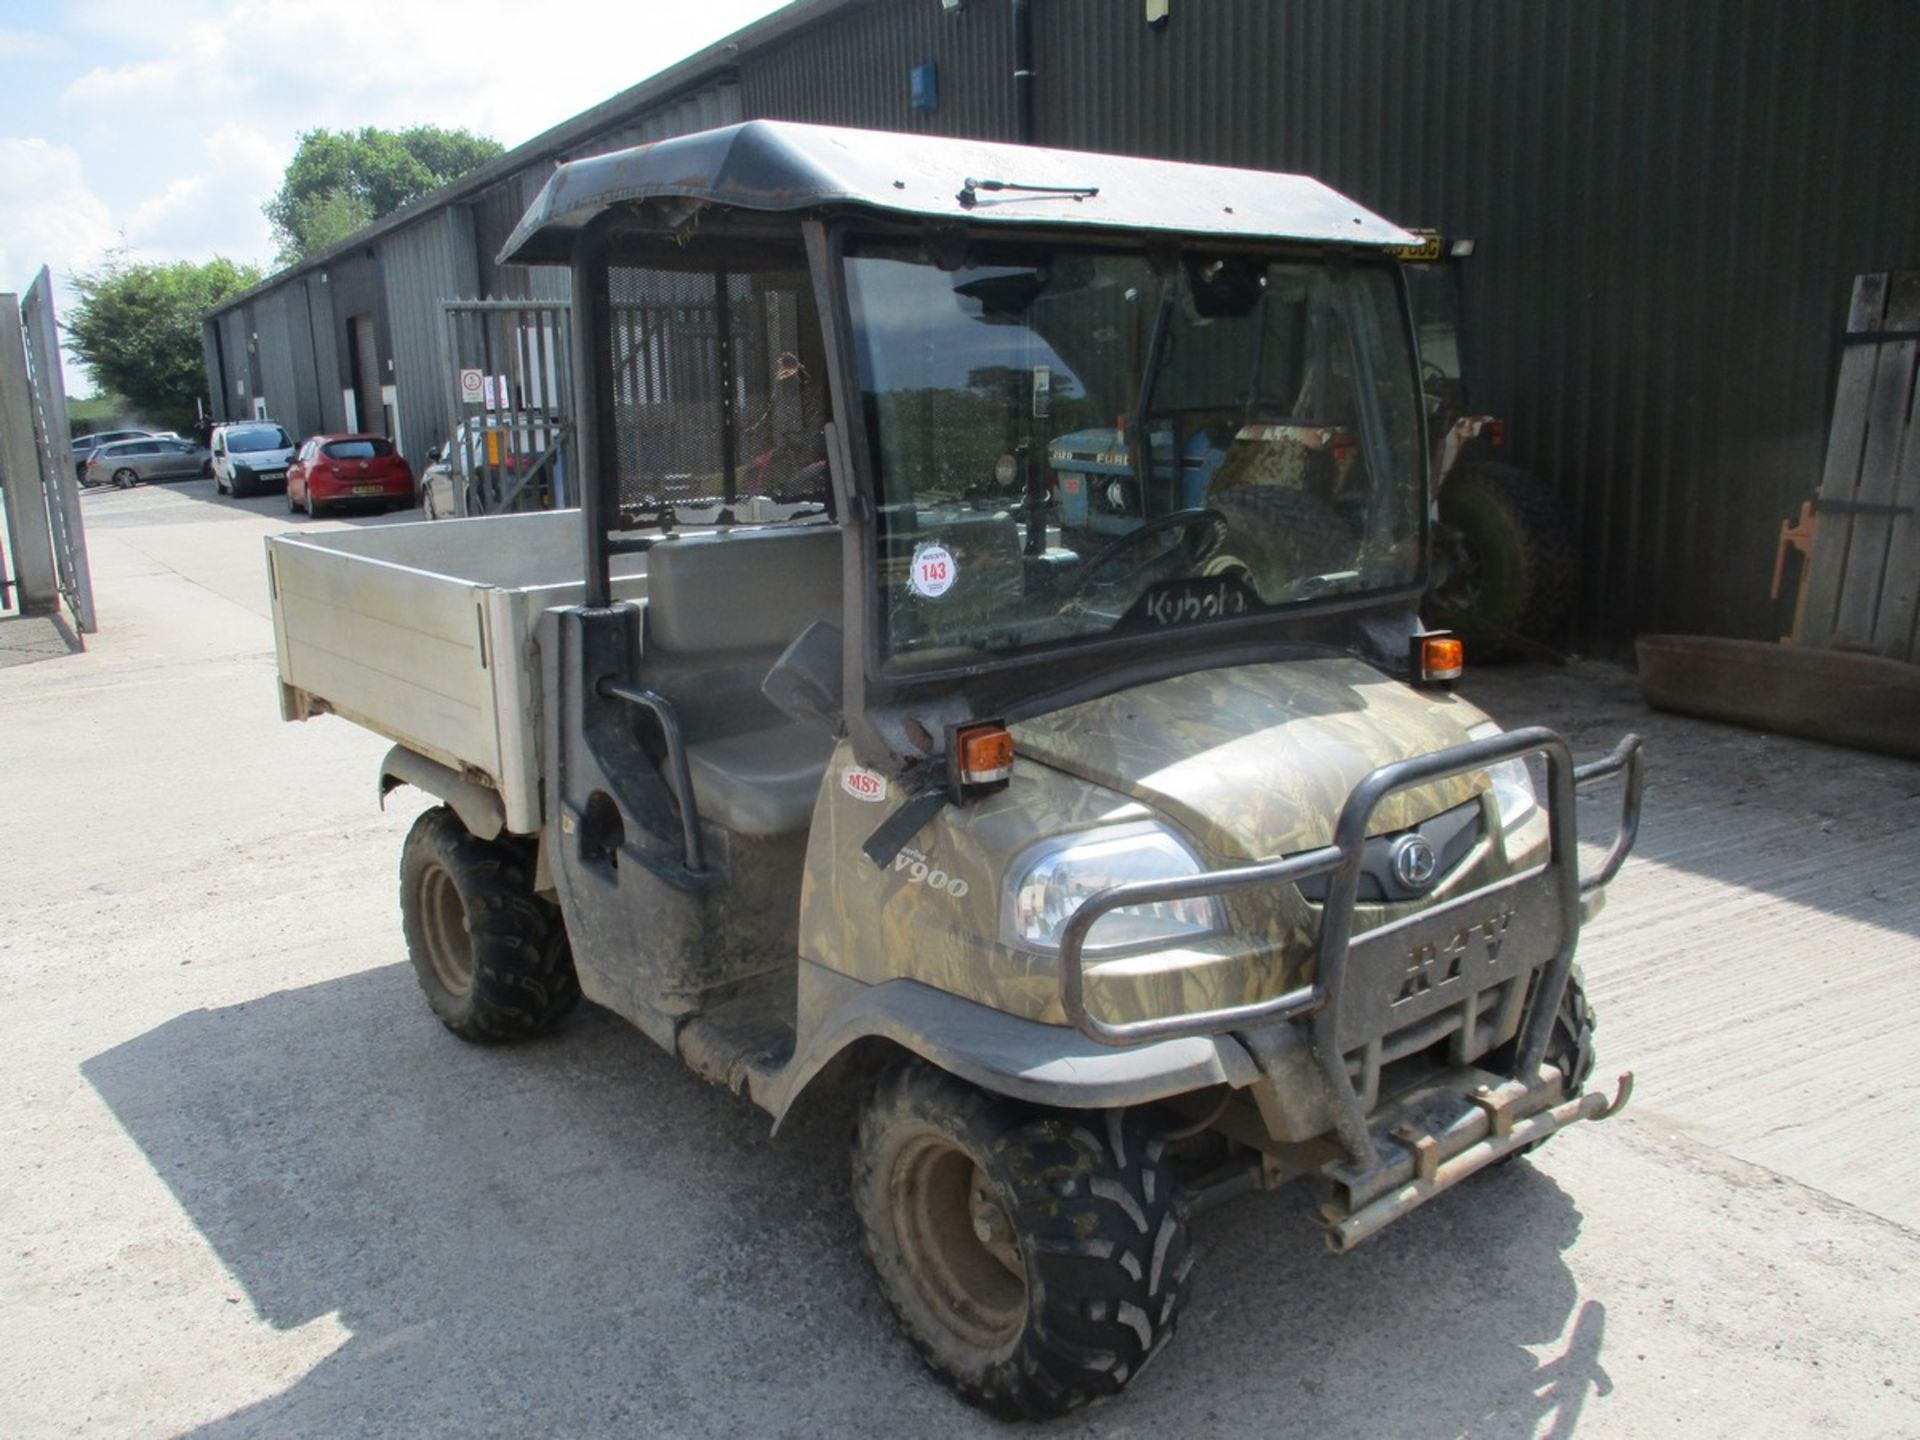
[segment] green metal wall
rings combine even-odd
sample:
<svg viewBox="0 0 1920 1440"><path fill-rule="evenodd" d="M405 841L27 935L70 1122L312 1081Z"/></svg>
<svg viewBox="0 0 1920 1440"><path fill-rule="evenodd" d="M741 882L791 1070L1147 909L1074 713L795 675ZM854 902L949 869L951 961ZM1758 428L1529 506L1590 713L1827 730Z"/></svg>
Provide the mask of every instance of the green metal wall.
<svg viewBox="0 0 1920 1440"><path fill-rule="evenodd" d="M1174 0L1168 24L1149 29L1137 0L1033 0L1037 143L1307 171L1395 219L1477 239L1466 290L1481 405L1509 419L1512 457L1555 481L1577 518L1584 568L1576 630L1589 641L1618 642L1655 628L1773 637L1787 618L1766 596L1778 527L1817 483L1846 297L1856 272L1920 265L1920 6L1875 0ZM955 15L933 0L857 3L739 64L744 114L1012 138L1011 29L1008 0L971 0ZM929 116L909 108L909 70L926 58L939 63L942 108Z"/></svg>

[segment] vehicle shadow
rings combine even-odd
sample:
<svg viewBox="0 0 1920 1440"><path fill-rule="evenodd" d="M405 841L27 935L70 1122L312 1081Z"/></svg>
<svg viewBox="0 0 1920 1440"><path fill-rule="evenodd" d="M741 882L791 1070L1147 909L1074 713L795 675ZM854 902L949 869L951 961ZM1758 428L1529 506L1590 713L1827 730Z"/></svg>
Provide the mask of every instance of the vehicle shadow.
<svg viewBox="0 0 1920 1440"><path fill-rule="evenodd" d="M351 1338L283 1392L201 1427L204 1436L996 1433L1002 1428L962 1406L920 1368L872 1285L846 1198L851 1086L821 1096L771 1140L761 1112L692 1076L608 1014L587 1006L552 1038L512 1049L463 1046L427 1016L406 967L395 965L217 1010L194 1011L86 1061L82 1070L268 1324L286 1331L331 1314ZM1324 1251L1305 1196L1254 1197L1198 1218L1194 1299L1175 1344L1121 1401L1045 1428L1059 1434L1299 1433L1425 1436L1567 1434L1590 1395L1606 1392L1603 1307L1582 1302L1562 1256L1580 1231L1575 1204L1548 1176L1520 1163L1479 1179L1341 1259ZM1527 1347L1559 1352L1541 1364Z"/></svg>

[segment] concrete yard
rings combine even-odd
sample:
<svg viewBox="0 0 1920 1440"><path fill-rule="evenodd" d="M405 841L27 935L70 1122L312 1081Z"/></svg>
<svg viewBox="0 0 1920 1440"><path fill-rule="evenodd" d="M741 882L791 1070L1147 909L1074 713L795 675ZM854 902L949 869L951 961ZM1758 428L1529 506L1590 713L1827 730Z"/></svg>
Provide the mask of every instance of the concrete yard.
<svg viewBox="0 0 1920 1440"><path fill-rule="evenodd" d="M759 1110L701 1082L607 1014L587 1007L550 1039L512 1050L463 1046L428 1014L403 954L395 891L400 841L422 798L375 804L375 767L388 742L333 718L288 727L278 717L261 536L294 524L278 497L228 502L200 482L84 497L102 628L79 654L46 622L0 620L0 1064L0 1436L956 1435L998 1433L922 1371L870 1281L846 1198L849 1096L830 1095L771 1140ZM1586 759L1631 727L1648 735L1652 767L1641 844L1581 951L1601 1022L1601 1073L1638 1072L1633 1107L1456 1191L1342 1259L1325 1252L1302 1194L1249 1198L1200 1217L1192 1304L1174 1346L1122 1401L1045 1428L1060 1435L1920 1436L1920 1151L1906 1149L1920 1095L1920 766L1647 713L1625 669L1581 664L1471 673L1467 691L1505 722L1561 726Z"/></svg>

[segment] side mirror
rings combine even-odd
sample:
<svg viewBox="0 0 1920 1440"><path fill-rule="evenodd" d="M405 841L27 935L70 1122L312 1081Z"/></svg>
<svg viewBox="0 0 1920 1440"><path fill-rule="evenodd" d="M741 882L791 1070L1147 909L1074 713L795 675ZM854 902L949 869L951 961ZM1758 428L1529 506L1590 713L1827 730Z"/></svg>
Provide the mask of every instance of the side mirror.
<svg viewBox="0 0 1920 1440"><path fill-rule="evenodd" d="M766 700L793 719L818 721L837 733L841 727L843 704L843 635L839 628L826 621L815 621L791 643L771 668L760 686Z"/></svg>

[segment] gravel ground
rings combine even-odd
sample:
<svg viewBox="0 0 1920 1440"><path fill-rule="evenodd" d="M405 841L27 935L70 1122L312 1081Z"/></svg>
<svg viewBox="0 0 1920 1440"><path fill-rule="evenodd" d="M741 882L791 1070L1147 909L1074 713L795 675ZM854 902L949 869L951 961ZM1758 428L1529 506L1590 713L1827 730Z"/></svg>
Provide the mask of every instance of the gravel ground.
<svg viewBox="0 0 1920 1440"><path fill-rule="evenodd" d="M430 1018L404 962L394 893L399 843L419 800L376 807L373 774L386 742L336 720L279 723L259 537L289 524L278 497L230 503L201 483L86 496L102 628L80 655L0 620L0 760L1 868L0 1434L257 1436L963 1435L996 1431L923 1373L873 1290L845 1200L849 1095L831 1094L770 1140L764 1115L693 1077L609 1015L587 1008L550 1040L508 1051L462 1046ZM1920 1241L1911 1130L1916 936L1920 934L1920 767L1646 714L1624 671L1581 665L1482 674L1468 688L1505 720L1561 724L1588 755L1631 724L1650 734L1655 765L1642 846L1582 950L1602 1019L1602 1068L1639 1071L1636 1106L1455 1192L1342 1259L1325 1253L1301 1196L1251 1197L1200 1218L1193 1304L1176 1343L1123 1401L1044 1429L1061 1435L1920 1435Z"/></svg>

